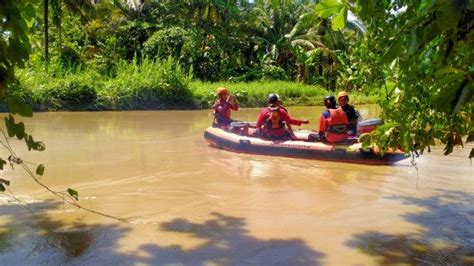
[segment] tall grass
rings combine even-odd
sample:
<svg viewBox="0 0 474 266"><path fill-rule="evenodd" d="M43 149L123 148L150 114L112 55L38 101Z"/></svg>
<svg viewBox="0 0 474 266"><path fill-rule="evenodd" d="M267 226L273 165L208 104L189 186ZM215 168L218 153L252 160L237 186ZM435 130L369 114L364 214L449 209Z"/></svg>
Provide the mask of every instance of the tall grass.
<svg viewBox="0 0 474 266"><path fill-rule="evenodd" d="M229 89L231 94L235 94L241 106L246 107L252 107L265 106L267 98L270 93L276 93L280 95L285 105L323 105L323 99L328 95L333 95L338 93L328 91L318 86L292 82L280 81L259 81L246 83L242 82L236 83L225 82L207 83L196 81L190 83L190 89L203 108L209 107L216 97L215 89L223 86ZM375 103L375 97L356 92L351 94L351 103L355 104L368 103Z"/></svg>
<svg viewBox="0 0 474 266"><path fill-rule="evenodd" d="M20 82L12 92L24 98L38 110L119 110L142 109L174 109L193 108L195 104L189 85L192 76L181 68L177 61L172 58L161 60L154 60L146 58L139 59L135 59L130 62L123 61L117 62L114 76L101 75L92 68L69 66L65 68L53 63L47 68L34 65L27 69L22 69L17 72L17 76Z"/></svg>
<svg viewBox="0 0 474 266"><path fill-rule="evenodd" d="M285 105L321 105L325 96L334 93L326 91L320 87L300 83L280 81L258 81L246 83L242 82L233 83L229 82L207 83L192 80L191 71L186 71L182 69L177 61L171 57L163 60L156 60L145 58L136 58L131 61L120 61L116 63L113 76L99 73L94 67L89 66L63 65L53 62L46 68L39 64L17 71L17 76L20 82L12 93L19 95L32 104L36 110L121 110L154 109L183 109L208 108L216 98L215 89L222 86L227 87L231 93L236 95L242 107L252 107L265 106L268 94L274 92L281 96ZM369 96L359 93L353 93L351 97L351 103L355 104L366 103L375 103L375 96Z"/></svg>
<svg viewBox="0 0 474 266"><path fill-rule="evenodd" d="M104 87L98 89L98 106L103 109L161 109L165 108L170 109L182 108L186 107L189 108L194 104L192 94L189 89L189 83L192 78L190 71L186 73L174 59L170 57L165 60L155 60L144 58L139 62L136 58L131 62L121 61L117 64L115 77L107 79Z"/></svg>

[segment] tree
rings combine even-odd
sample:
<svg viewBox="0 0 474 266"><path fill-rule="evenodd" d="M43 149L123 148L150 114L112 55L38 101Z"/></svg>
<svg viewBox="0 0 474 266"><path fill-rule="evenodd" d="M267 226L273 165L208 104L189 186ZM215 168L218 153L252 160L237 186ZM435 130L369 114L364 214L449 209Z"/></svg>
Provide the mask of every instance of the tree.
<svg viewBox="0 0 474 266"><path fill-rule="evenodd" d="M466 142L474 141L474 111L472 99L474 92L474 68L472 64L474 57L473 47L474 1L439 0L435 1L406 1L376 0L359 1L355 5L347 1L325 0L316 6L315 11L318 16L331 17L333 28L344 28L348 10L359 16L366 25L370 36L367 40L368 47L378 56L374 68L380 68L375 72L396 83L394 88L385 87L381 92L382 117L386 121L385 125L369 135L365 135L360 138L366 145L375 144L385 150L392 148L401 148L408 152L429 149L439 141L445 145L445 155L450 154L456 146L464 144L463 137L467 136ZM470 159L474 156L474 149L471 149Z"/></svg>
<svg viewBox="0 0 474 266"><path fill-rule="evenodd" d="M54 25L58 28L59 32L59 36L60 46L61 48L62 37L62 27L61 23L63 10L62 12L63 6L64 6L74 14L79 15L84 23L88 20L85 14L92 11L94 3L89 0L44 0L43 5L43 13L44 35L44 57L47 64L49 61L49 18L50 14L49 11L49 7L51 4L53 11L52 13L53 17L53 21Z"/></svg>

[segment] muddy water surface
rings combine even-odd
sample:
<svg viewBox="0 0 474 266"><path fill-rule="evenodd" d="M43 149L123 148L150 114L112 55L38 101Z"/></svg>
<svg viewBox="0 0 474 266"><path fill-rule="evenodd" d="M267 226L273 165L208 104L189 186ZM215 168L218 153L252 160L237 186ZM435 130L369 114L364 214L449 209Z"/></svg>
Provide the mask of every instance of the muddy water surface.
<svg viewBox="0 0 474 266"><path fill-rule="evenodd" d="M448 157L442 156L442 150L435 150L416 159L418 172L408 159L391 166L373 166L240 154L209 148L203 138L203 132L211 120L210 111L116 112L84 113L37 113L34 118L26 120L27 130L48 145L45 152L27 152L21 143L12 142L20 156L30 162L46 164L46 171L42 181L56 190L66 190L69 186L79 191L81 205L109 214L129 219L130 223L121 223L62 204L30 179L17 166L15 171L8 170L2 175L12 181L11 190L25 205L17 204L4 194L0 195L0 261L9 264L149 264L226 265L244 264L257 265L328 265L433 264L474 264L474 184L473 167L467 158L470 147L458 150ZM322 110L318 107L293 107L290 114L297 118L309 118L312 122L303 128L315 130L317 117ZM247 109L235 113L234 118L251 121L256 119L259 109ZM364 118L376 117L378 110L370 105L360 109Z"/></svg>

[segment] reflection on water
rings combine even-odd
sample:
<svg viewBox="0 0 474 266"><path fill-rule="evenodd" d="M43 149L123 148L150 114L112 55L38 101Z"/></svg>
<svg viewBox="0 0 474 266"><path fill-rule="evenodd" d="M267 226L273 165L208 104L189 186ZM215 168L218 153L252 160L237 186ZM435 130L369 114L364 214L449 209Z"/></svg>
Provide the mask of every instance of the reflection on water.
<svg viewBox="0 0 474 266"><path fill-rule="evenodd" d="M467 157L471 147L457 150L448 157L442 156L442 150L437 149L417 159L418 171L406 160L391 166L372 166L233 153L208 147L202 135L212 119L210 111L190 111L71 113L40 113L25 121L31 134L47 144L45 152L27 152L23 143L12 144L24 160L46 164L46 171L42 181L57 190L65 190L69 187L79 190L80 204L112 215L132 219L133 224L120 224L59 203L19 171L2 172L4 178L11 179L13 192L27 202L27 207L34 210L35 216L16 204L0 197L0 261L14 264L166 264L280 264L284 265L351 264L371 265L400 263L413 264L469 264L474 250L473 221L474 170ZM314 129L322 107L292 107L289 112L296 118L309 118L312 122L303 129ZM251 121L257 117L259 109L246 109L233 113L236 119ZM365 118L377 117L377 108L369 106L360 109Z"/></svg>

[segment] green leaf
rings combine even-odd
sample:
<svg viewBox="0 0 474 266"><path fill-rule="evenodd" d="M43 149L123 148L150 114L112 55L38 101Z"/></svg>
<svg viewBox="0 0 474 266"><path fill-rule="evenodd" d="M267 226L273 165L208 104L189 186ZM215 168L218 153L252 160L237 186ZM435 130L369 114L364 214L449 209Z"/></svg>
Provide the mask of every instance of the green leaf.
<svg viewBox="0 0 474 266"><path fill-rule="evenodd" d="M9 109L12 114L18 114L25 117L33 117L32 108L30 105L24 103L24 102L20 97L16 96L11 96L7 98L7 101Z"/></svg>
<svg viewBox="0 0 474 266"><path fill-rule="evenodd" d="M10 113L8 118L5 117L5 123L7 130L8 136L11 137L15 136L15 125L14 118Z"/></svg>
<svg viewBox="0 0 474 266"><path fill-rule="evenodd" d="M362 143L363 148L364 147L368 147L370 144L371 138L369 133L364 133L360 135L358 139L359 142Z"/></svg>
<svg viewBox="0 0 474 266"><path fill-rule="evenodd" d="M43 164L41 164L37 167L36 172L36 174L42 176L44 173L45 168Z"/></svg>
<svg viewBox="0 0 474 266"><path fill-rule="evenodd" d="M447 74L452 74L450 73L459 74L457 73L468 74L463 70L452 67L445 67L435 72L434 76L438 78Z"/></svg>
<svg viewBox="0 0 474 266"><path fill-rule="evenodd" d="M79 200L78 199L79 196L77 191L70 188L69 187L67 191L68 193L68 194L74 198L75 200Z"/></svg>
<svg viewBox="0 0 474 266"><path fill-rule="evenodd" d="M440 1L436 4L438 4L436 12L436 23L440 30L445 31L450 30L456 27L461 17L461 9L456 6L455 1Z"/></svg>
<svg viewBox="0 0 474 266"><path fill-rule="evenodd" d="M16 124L14 128L14 130L15 134L19 140L24 139L22 138L26 135L25 130L25 126L23 122L19 122L21 123Z"/></svg>
<svg viewBox="0 0 474 266"><path fill-rule="evenodd" d="M457 99L455 97L454 101L455 101L454 107L452 111L452 114L457 113L460 109L464 102L469 101L469 100L472 96L472 88L474 88L474 84L473 86L471 81L470 83L466 84L463 88L459 88L461 89L461 93ZM458 96L458 94L455 95ZM463 85L462 83L461 86Z"/></svg>
<svg viewBox="0 0 474 266"><path fill-rule="evenodd" d="M0 192L4 192L6 190L3 184L0 184Z"/></svg>
<svg viewBox="0 0 474 266"><path fill-rule="evenodd" d="M434 102L437 109L441 111L446 112L450 111L451 106L457 91L462 82L464 78L464 73L456 73L454 74L448 75L443 78L438 80L433 87L434 93L438 94Z"/></svg>
<svg viewBox="0 0 474 266"><path fill-rule="evenodd" d="M337 0L323 0L315 6L315 11L316 15L322 18L327 18L339 12L342 7L344 6L343 3L342 3Z"/></svg>
<svg viewBox="0 0 474 266"><path fill-rule="evenodd" d="M411 30L408 48L408 55L410 56L414 55L418 48L419 44L419 43L421 40L420 34L420 30L419 28L415 28Z"/></svg>
<svg viewBox="0 0 474 266"><path fill-rule="evenodd" d="M345 6L340 10L340 11L337 16L334 17L332 21L332 29L335 31L337 31L346 27L347 17L347 10Z"/></svg>
<svg viewBox="0 0 474 266"><path fill-rule="evenodd" d="M11 181L7 180L0 178L0 182L1 184L5 184L6 186L10 186L10 182Z"/></svg>
<svg viewBox="0 0 474 266"><path fill-rule="evenodd" d="M28 4L25 8L24 11L26 15L30 18L34 18L36 14L34 6L32 4Z"/></svg>
<svg viewBox="0 0 474 266"><path fill-rule="evenodd" d="M4 169L4 165L8 164L7 163L6 161L0 158L0 170L3 170Z"/></svg>
<svg viewBox="0 0 474 266"><path fill-rule="evenodd" d="M404 40L404 36L400 34L391 44L389 48L386 52L382 57L382 63L384 64L388 64L390 63L401 54L403 47Z"/></svg>
<svg viewBox="0 0 474 266"><path fill-rule="evenodd" d="M435 93L447 86L452 87L454 81L462 82L460 81L464 80L464 73L454 73L450 75L446 75L446 76L442 78L437 80L433 87L433 89Z"/></svg>

